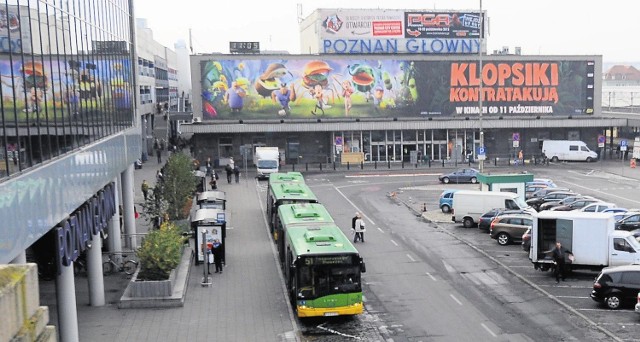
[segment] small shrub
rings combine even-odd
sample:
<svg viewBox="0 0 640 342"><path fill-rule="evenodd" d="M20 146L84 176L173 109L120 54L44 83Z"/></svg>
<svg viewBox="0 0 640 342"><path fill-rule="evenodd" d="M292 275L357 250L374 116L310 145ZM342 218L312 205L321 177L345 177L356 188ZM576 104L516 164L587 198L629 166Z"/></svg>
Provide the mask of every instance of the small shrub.
<svg viewBox="0 0 640 342"><path fill-rule="evenodd" d="M171 271L177 267L181 259L183 244L183 240L180 229L174 224L170 222L166 222L161 225L160 229L150 232L144 239L140 248L137 253L140 263L141 268L137 278L140 280L168 280Z"/></svg>

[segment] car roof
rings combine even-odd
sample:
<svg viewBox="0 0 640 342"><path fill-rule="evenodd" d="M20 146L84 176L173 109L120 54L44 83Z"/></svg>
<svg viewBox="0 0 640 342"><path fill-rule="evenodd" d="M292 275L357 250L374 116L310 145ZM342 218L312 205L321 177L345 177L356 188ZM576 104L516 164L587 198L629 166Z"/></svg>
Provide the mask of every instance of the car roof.
<svg viewBox="0 0 640 342"><path fill-rule="evenodd" d="M500 215L496 217L497 219L510 218L525 218L529 219L532 218L532 215L528 213L509 213L501 215Z"/></svg>
<svg viewBox="0 0 640 342"><path fill-rule="evenodd" d="M607 267L602 270L602 273L627 272L625 271L640 271L640 265L636 264L632 264L634 265L626 265L610 267Z"/></svg>

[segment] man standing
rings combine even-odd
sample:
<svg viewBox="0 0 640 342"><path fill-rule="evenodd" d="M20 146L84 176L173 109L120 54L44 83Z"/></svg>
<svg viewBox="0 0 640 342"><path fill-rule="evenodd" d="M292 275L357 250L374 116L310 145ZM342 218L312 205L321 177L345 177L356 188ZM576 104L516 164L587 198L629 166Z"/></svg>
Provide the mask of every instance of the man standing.
<svg viewBox="0 0 640 342"><path fill-rule="evenodd" d="M223 272L222 263L222 246L219 240L215 239L212 248L214 260L215 268L215 273L221 273Z"/></svg>
<svg viewBox="0 0 640 342"><path fill-rule="evenodd" d="M364 244L364 232L366 231L365 227L365 223L360 214L358 213L356 217L358 217L357 218L354 224L355 235L354 238L354 243L355 243L359 240L363 242Z"/></svg>
<svg viewBox="0 0 640 342"><path fill-rule="evenodd" d="M567 257L572 258L573 256L572 252L562 247L561 242L557 241L555 245L555 248L551 251L553 259L556 265L555 271L556 283L559 283L560 277L564 282L566 278L566 262L565 258Z"/></svg>

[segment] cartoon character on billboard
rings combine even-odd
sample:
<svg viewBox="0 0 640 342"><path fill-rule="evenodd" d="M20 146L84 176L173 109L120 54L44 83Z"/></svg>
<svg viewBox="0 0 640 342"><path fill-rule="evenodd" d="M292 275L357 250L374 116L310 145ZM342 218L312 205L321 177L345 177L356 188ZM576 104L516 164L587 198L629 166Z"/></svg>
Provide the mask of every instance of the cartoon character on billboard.
<svg viewBox="0 0 640 342"><path fill-rule="evenodd" d="M246 95L246 91L239 85L237 81L233 81L230 88L226 91L224 101L229 104L232 113L241 112L244 105L244 98Z"/></svg>
<svg viewBox="0 0 640 342"><path fill-rule="evenodd" d="M351 81L347 80L343 80L340 84L342 88L342 95L344 99L345 115L345 116L349 116L350 109L352 108L352 101L351 96L355 91L353 87L352 86Z"/></svg>
<svg viewBox="0 0 640 342"><path fill-rule="evenodd" d="M281 83L280 88L272 93L272 97L273 101L279 104L282 108L278 111L278 115L282 116L291 115L291 109L289 103L296 100L296 94L295 89L292 83L289 90L286 83Z"/></svg>
<svg viewBox="0 0 640 342"><path fill-rule="evenodd" d="M262 75L260 75L256 81L254 86L258 94L265 98L271 98L273 92L279 89L281 83L283 83L282 78L290 73L284 65L280 63L271 63Z"/></svg>
<svg viewBox="0 0 640 342"><path fill-rule="evenodd" d="M114 63L113 65L114 75L110 81L111 95L114 105L116 109L129 109L130 103L128 88L128 82L125 81L125 77L122 63Z"/></svg>
<svg viewBox="0 0 640 342"><path fill-rule="evenodd" d="M222 74L222 65L216 61L210 61L212 62L207 62L203 68L203 78L202 82L203 86L203 90L201 95L203 98L203 106L204 114L210 117L215 117L217 114L216 106L223 101L225 95L228 89L226 76Z"/></svg>
<svg viewBox="0 0 640 342"><path fill-rule="evenodd" d="M358 64L348 65L348 72L350 76L351 74L352 81L355 86L355 90L364 94L368 103L370 97L370 93L373 88L375 81L375 76L373 68L369 65L356 63Z"/></svg>
<svg viewBox="0 0 640 342"><path fill-rule="evenodd" d="M304 87L308 89L311 96L317 102L314 108L311 112L312 115L317 115L317 110L320 109L322 115L325 114L324 109L328 109L332 107L327 104L327 98L325 95L325 90L332 92L332 98L336 97L332 89L328 88L329 82L329 73L333 70L325 61L315 60L306 64L303 72L302 83Z"/></svg>
<svg viewBox="0 0 640 342"><path fill-rule="evenodd" d="M100 82L96 80L94 74L97 67L94 63L86 63L84 69L79 72L78 84L79 86L79 96L81 100L93 100L98 98L102 96L102 86Z"/></svg>
<svg viewBox="0 0 640 342"><path fill-rule="evenodd" d="M39 62L26 62L20 69L23 75L23 84L27 97L26 105L23 111L26 112L40 112L42 108L42 103L44 95L48 88L48 79L44 72L43 64Z"/></svg>

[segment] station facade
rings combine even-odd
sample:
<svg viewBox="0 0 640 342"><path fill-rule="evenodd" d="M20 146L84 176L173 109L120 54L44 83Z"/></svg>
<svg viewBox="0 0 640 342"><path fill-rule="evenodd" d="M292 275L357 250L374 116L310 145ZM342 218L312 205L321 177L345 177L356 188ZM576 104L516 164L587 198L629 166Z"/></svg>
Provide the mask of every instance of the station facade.
<svg viewBox="0 0 640 342"><path fill-rule="evenodd" d="M606 144L612 144L614 128L628 124L625 119L602 116L602 56L557 56L487 55L483 26L485 12L361 9L319 9L300 22L301 55L242 54L203 54L191 56L191 69L194 95L193 109L194 123L181 125L181 133L193 134L196 157L205 160L209 157L221 164L230 157L249 161L256 146L278 146L284 163L340 162L344 152L362 152L364 162L385 161L393 162L410 161L412 155L421 159L442 160L460 159L469 154L476 158L482 140L487 158L514 156L520 149L528 156L539 156L541 141L548 139L584 140L593 150L604 149L597 137L607 136Z"/></svg>

